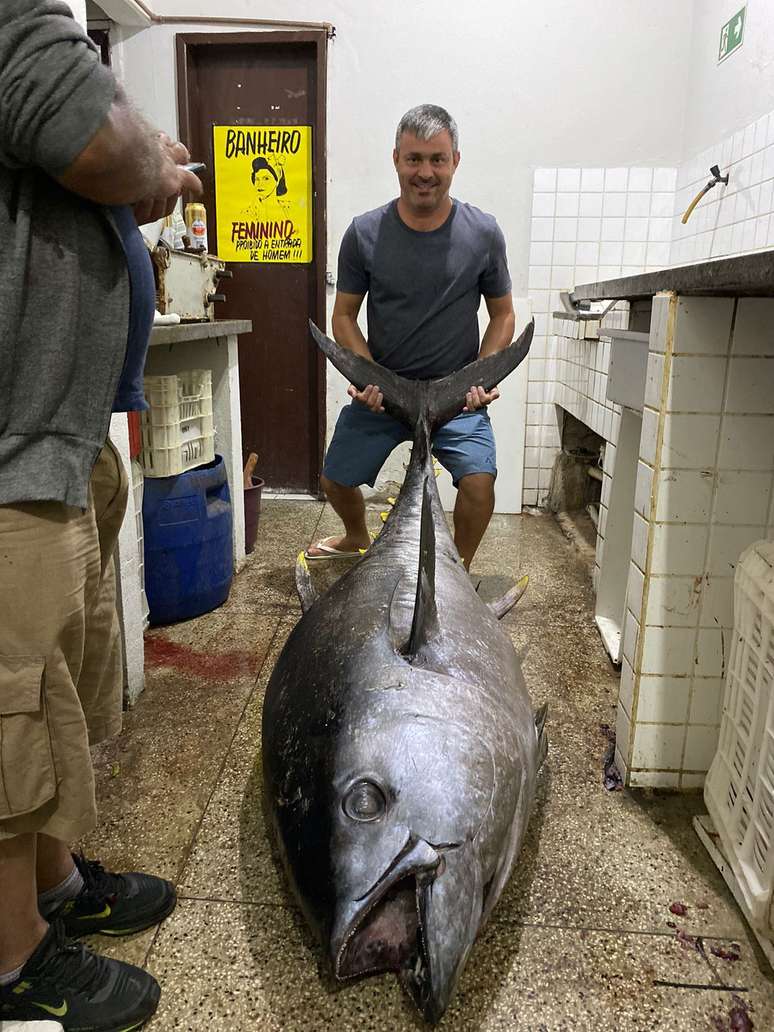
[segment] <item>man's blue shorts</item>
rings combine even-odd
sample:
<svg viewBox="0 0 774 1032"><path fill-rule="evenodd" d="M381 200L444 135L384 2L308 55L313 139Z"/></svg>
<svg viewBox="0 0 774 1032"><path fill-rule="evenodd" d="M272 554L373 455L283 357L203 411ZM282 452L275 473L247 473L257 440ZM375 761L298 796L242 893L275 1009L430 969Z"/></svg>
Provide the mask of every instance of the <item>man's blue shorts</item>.
<svg viewBox="0 0 774 1032"><path fill-rule="evenodd" d="M404 425L385 413L374 413L361 403L353 400L350 405L342 409L324 462L323 473L328 479L344 486L374 485L379 472L390 453L401 443L412 439L412 434ZM459 415L435 431L432 440L432 452L451 474L455 488L462 477L475 473L497 475L495 441L488 412L484 409Z"/></svg>

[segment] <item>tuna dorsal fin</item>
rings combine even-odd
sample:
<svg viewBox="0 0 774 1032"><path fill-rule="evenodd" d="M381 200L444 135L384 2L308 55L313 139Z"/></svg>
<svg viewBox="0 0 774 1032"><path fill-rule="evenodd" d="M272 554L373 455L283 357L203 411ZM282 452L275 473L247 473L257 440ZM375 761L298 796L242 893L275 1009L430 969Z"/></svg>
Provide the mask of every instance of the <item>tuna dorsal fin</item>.
<svg viewBox="0 0 774 1032"><path fill-rule="evenodd" d="M434 636L438 630L438 621L435 597L435 576L436 542L432 513L430 490L427 475L424 481L420 526L419 561L416 596L410 638L403 652L410 661Z"/></svg>

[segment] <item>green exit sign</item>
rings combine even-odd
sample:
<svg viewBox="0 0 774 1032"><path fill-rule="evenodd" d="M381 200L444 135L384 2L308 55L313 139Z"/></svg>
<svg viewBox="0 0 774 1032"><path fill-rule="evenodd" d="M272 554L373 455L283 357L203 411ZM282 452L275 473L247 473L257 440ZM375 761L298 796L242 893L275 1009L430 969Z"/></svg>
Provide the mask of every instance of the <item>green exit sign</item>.
<svg viewBox="0 0 774 1032"><path fill-rule="evenodd" d="M742 45L746 15L746 5L732 17L721 29L718 59L719 64Z"/></svg>

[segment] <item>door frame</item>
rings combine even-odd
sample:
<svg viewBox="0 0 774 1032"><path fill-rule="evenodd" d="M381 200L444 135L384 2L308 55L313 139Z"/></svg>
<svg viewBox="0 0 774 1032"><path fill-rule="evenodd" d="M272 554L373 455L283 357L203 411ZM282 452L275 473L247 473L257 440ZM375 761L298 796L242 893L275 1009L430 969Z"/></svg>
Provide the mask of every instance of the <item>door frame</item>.
<svg viewBox="0 0 774 1032"><path fill-rule="evenodd" d="M192 138L190 92L196 78L193 57L194 48L228 44L245 44L270 47L285 44L304 44L314 46L316 102L314 114L313 153L313 229L315 248L316 279L313 293L311 318L324 333L327 326L326 274L327 268L327 95L327 34L325 30L303 30L199 33L178 33L175 40L176 46L178 131L181 142L188 146ZM316 389L310 392L317 400L317 442L313 453L312 476L307 488L313 496L322 497L319 481L324 456L327 425L327 392L326 359L316 347Z"/></svg>

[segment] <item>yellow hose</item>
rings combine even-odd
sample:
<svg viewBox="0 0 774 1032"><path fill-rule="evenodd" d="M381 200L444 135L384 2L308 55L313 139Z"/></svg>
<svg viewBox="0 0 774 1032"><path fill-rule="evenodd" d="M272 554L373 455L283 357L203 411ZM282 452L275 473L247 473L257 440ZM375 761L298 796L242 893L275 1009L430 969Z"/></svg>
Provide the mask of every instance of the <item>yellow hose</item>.
<svg viewBox="0 0 774 1032"><path fill-rule="evenodd" d="M689 217L701 199L715 184L713 183L709 183L696 195L686 210L681 220L682 224L687 223Z"/></svg>

